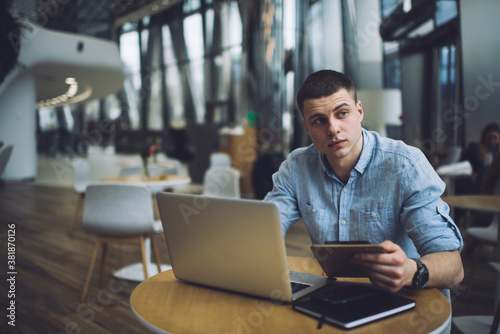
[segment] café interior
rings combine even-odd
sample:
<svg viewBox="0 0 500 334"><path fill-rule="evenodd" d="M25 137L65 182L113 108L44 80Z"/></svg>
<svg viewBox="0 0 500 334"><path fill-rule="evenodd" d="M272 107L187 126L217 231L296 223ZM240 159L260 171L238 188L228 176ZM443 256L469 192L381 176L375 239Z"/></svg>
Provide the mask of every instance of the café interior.
<svg viewBox="0 0 500 334"><path fill-rule="evenodd" d="M291 150L311 144L294 97L305 77L320 69L333 69L347 74L353 81L365 112L362 127L421 149L447 186L443 196L475 193L463 185L478 175L468 160L468 153L481 142L481 133L487 124L500 122L500 68L497 64L500 48L498 40L500 3L494 0L253 0L104 0L98 1L10 0L2 11L0 58L0 212L3 265L14 258L15 288L2 279L2 333L141 333L147 331L130 310L130 295L144 277L128 280L130 272L118 273L119 269L142 259L138 246L121 243L110 246L101 276L88 268L95 255L96 233L83 225L87 185L126 179L133 183L150 182L149 190L206 195L218 179L209 173L220 168L232 173L231 189L217 189L219 195L260 201L272 187L272 175ZM451 291L452 317L489 316L488 329L498 304L497 231L498 215L451 207L451 214L466 240L471 227L484 229L491 237L475 241L480 246L461 252L466 277L459 288ZM309 235L300 221L285 237L288 256L311 256ZM164 237L160 233L151 237L160 255L162 269L171 267ZM13 297L16 305L15 328L6 322ZM452 333L467 333L453 320ZM153 202L152 211L157 219L158 212Z"/></svg>

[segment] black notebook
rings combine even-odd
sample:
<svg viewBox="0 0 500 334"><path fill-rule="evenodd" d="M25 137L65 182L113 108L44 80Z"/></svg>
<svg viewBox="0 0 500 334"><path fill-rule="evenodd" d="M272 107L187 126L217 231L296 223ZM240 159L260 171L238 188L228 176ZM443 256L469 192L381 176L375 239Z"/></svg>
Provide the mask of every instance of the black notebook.
<svg viewBox="0 0 500 334"><path fill-rule="evenodd" d="M310 300L297 303L293 305L293 309L297 311L311 316L320 320L320 325L323 322L346 329L357 327L407 310L415 308L415 301L395 294L383 291L364 285L354 284L337 288L332 290L319 292L312 294Z"/></svg>

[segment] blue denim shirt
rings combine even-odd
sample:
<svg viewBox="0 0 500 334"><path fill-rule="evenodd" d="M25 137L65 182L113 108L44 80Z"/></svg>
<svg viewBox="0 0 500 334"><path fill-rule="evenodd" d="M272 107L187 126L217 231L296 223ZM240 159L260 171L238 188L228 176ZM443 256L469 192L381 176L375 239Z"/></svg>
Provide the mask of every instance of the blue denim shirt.
<svg viewBox="0 0 500 334"><path fill-rule="evenodd" d="M411 259L431 253L461 249L463 241L459 231L449 214L449 206L439 198L446 187L421 151L402 142L382 137L376 133L363 130L363 147L361 155L346 184L339 180L330 167L324 154L318 151L314 145L294 150L282 164L278 172L273 175L274 188L267 194L266 199L275 202L279 207L284 235L290 226L302 217L306 225L313 244L320 244L331 241L367 240L371 243L379 243L389 239L399 245Z"/></svg>

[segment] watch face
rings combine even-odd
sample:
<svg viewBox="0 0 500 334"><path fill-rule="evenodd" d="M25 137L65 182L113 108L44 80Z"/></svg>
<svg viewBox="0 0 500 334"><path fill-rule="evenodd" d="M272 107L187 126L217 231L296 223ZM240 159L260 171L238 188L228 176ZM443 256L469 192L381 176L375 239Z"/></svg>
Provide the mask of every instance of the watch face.
<svg viewBox="0 0 500 334"><path fill-rule="evenodd" d="M418 282L419 280L418 284L420 288L424 288L427 284L429 279L429 274L426 267L424 267L426 266L422 267L420 271L421 275L418 276L420 276Z"/></svg>
<svg viewBox="0 0 500 334"><path fill-rule="evenodd" d="M429 278L429 273L426 266L419 260L415 260L417 263L417 270L414 277L412 284L414 288L418 289L422 289L427 285Z"/></svg>

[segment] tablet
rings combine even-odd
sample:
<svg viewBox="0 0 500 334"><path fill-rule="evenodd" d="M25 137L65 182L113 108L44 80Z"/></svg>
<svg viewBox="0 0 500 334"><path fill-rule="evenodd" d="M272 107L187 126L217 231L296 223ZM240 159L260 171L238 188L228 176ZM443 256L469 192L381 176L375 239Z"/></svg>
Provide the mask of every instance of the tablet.
<svg viewBox="0 0 500 334"><path fill-rule="evenodd" d="M341 243L339 244L312 245L311 249L315 257L318 261L326 275L330 277L368 277L367 271L362 267L351 262L353 256L358 253L385 253L384 247L379 244L349 243Z"/></svg>

